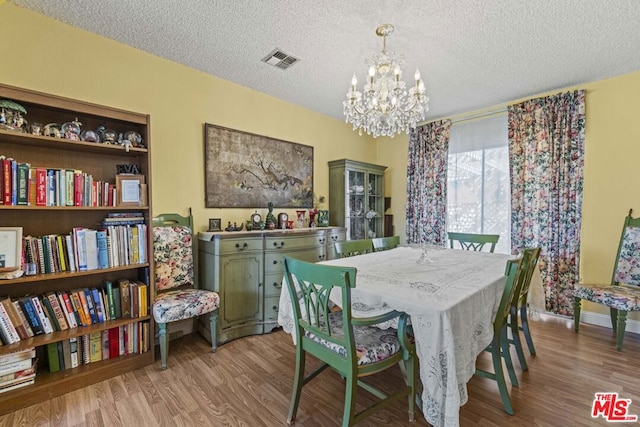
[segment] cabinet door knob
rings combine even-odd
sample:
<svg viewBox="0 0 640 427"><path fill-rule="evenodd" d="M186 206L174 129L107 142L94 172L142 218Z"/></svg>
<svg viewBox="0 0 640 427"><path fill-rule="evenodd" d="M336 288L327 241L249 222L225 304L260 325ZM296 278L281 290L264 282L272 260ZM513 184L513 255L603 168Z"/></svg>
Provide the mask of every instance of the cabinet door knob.
<svg viewBox="0 0 640 427"><path fill-rule="evenodd" d="M273 306L272 309L276 312L280 311L278 310L278 306Z"/></svg>
<svg viewBox="0 0 640 427"><path fill-rule="evenodd" d="M273 284L274 287L279 288L281 287L281 283L275 282Z"/></svg>
<svg viewBox="0 0 640 427"><path fill-rule="evenodd" d="M275 260L273 262L274 265L278 264L278 262L279 261Z"/></svg>

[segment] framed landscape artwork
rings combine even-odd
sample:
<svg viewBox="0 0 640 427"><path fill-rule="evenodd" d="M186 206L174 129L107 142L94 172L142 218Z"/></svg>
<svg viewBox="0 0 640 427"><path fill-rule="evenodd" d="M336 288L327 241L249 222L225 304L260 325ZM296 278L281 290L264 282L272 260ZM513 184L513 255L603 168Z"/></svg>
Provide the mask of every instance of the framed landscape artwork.
<svg viewBox="0 0 640 427"><path fill-rule="evenodd" d="M210 124L205 124L205 188L207 208L263 208L270 202L276 207L303 208L313 207L313 147L226 128Z"/></svg>

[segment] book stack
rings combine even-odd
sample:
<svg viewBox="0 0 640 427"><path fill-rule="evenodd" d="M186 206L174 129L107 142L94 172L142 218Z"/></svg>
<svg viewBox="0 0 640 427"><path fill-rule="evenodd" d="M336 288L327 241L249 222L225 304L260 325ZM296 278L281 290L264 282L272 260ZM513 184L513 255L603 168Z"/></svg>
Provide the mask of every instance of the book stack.
<svg viewBox="0 0 640 427"><path fill-rule="evenodd" d="M149 316L149 287L144 282L122 279L115 282L105 281L101 288L80 288L67 291L51 291L43 295L28 295L14 300L8 297L0 298L0 344L12 344L37 335L51 333L100 323L121 318L137 318Z"/></svg>
<svg viewBox="0 0 640 427"><path fill-rule="evenodd" d="M32 236L24 236L23 243L25 262L34 265L36 274L57 273L67 271L87 271L148 262L147 249L147 226L141 213L137 215L133 213L123 217L116 216L106 218L103 222L105 229L93 229L81 227L76 227L67 235L52 234L38 237Z"/></svg>
<svg viewBox="0 0 640 427"><path fill-rule="evenodd" d="M30 163L16 161L12 158L0 155L0 204L9 205L58 206L116 206L117 197L115 184L94 179L92 175L76 169L68 169L37 167L32 167Z"/></svg>
<svg viewBox="0 0 640 427"><path fill-rule="evenodd" d="M29 385L34 384L36 373L36 351L34 347L23 349L11 353L3 354L0 358L0 393L6 392Z"/></svg>

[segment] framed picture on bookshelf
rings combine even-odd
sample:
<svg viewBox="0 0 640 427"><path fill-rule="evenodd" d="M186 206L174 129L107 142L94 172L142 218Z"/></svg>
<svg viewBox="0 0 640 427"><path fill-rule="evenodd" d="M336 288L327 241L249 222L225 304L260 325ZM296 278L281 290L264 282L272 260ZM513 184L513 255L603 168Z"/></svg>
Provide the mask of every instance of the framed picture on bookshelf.
<svg viewBox="0 0 640 427"><path fill-rule="evenodd" d="M22 239L22 227L0 227L0 272L5 272L17 270L21 267Z"/></svg>
<svg viewBox="0 0 640 427"><path fill-rule="evenodd" d="M117 174L116 180L117 206L141 206L146 197L143 197L142 190L146 187L144 175Z"/></svg>

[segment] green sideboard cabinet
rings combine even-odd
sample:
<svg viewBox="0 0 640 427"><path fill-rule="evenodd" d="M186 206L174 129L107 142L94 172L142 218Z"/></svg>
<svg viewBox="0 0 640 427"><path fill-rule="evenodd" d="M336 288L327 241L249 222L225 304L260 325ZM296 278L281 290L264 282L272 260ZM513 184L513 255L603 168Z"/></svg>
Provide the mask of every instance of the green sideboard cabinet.
<svg viewBox="0 0 640 427"><path fill-rule="evenodd" d="M233 232L199 233L199 283L202 288L218 292L221 298L218 319L218 343L222 344L236 338L258 334L268 333L279 326L277 322L279 303L283 277L282 258L287 255L311 262L317 262L335 258L333 242L346 240L346 229L337 227L284 230L271 230L244 232ZM210 336L206 322L202 322L199 326L204 337Z"/></svg>

